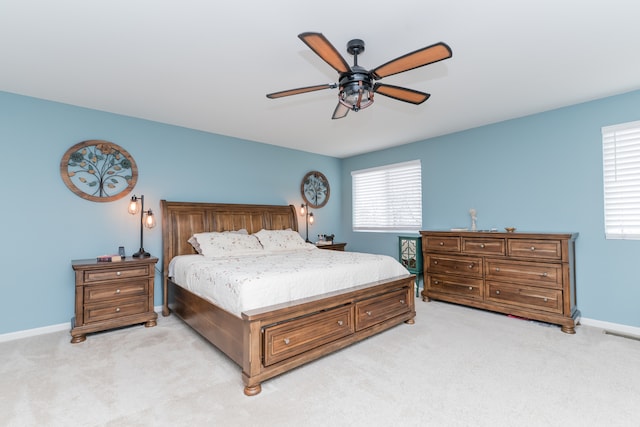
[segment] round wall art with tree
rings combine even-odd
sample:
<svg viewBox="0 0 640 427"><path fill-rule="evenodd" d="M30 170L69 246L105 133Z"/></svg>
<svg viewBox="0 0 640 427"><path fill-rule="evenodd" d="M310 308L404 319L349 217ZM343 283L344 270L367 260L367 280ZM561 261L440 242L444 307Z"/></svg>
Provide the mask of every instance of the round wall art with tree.
<svg viewBox="0 0 640 427"><path fill-rule="evenodd" d="M89 140L78 143L67 150L62 158L60 165L60 174L67 187L78 196L91 201L100 202L108 202L117 200L127 195L133 188L137 181L138 173L136 163L130 154L120 146L111 142L102 140Z"/></svg>

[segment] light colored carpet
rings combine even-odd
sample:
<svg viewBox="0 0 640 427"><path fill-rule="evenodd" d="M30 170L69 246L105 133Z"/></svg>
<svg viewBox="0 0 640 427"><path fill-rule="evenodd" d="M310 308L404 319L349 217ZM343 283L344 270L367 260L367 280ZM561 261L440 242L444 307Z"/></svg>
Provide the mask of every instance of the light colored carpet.
<svg viewBox="0 0 640 427"><path fill-rule="evenodd" d="M0 426L39 426L495 426L640 426L640 341L603 334L599 329L580 325L575 336L561 333L558 327L514 319L505 316L438 302L425 303L418 299L416 325L403 325L263 383L263 392L255 397L245 397L239 368L175 317L161 318L154 329L137 326L91 335L84 343L72 345L68 333L55 333L0 344L1 375L0 396Z"/></svg>

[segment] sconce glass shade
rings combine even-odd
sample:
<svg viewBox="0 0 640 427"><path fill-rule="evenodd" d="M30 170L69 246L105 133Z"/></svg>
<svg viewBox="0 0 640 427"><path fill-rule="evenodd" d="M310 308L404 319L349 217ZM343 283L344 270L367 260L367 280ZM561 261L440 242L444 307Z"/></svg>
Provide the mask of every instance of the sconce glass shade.
<svg viewBox="0 0 640 427"><path fill-rule="evenodd" d="M302 204L300 208L300 211L299 212L302 217L303 214L304 216L306 212L306 208L304 204Z"/></svg>
<svg viewBox="0 0 640 427"><path fill-rule="evenodd" d="M314 222L314 217L313 213L309 213L309 224L313 224Z"/></svg>

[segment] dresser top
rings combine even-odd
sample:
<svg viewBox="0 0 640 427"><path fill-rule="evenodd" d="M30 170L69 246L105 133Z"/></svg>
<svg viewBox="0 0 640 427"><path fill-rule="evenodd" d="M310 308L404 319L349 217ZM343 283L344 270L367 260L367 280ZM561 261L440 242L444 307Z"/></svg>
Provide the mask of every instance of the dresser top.
<svg viewBox="0 0 640 427"><path fill-rule="evenodd" d="M548 233L538 232L523 232L517 231L513 232L497 231L462 231L440 230L423 230L419 233L424 236L425 235L439 236L446 237L446 236L455 237L459 236L464 237L495 238L511 238L534 239L565 239L574 240L578 237L579 233L575 232L552 232Z"/></svg>

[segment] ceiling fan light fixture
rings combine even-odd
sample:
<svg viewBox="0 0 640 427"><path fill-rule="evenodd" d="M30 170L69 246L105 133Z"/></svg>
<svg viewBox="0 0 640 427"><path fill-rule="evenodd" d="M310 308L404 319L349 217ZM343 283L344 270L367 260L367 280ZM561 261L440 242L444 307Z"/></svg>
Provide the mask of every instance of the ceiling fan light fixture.
<svg viewBox="0 0 640 427"><path fill-rule="evenodd" d="M347 82L346 84L340 86L340 91L338 95L339 101L341 104L356 112L369 106L373 103L374 92L369 81L359 80Z"/></svg>

